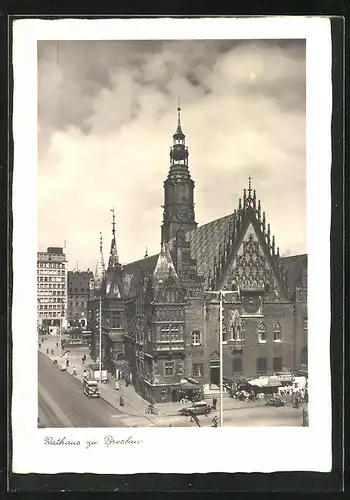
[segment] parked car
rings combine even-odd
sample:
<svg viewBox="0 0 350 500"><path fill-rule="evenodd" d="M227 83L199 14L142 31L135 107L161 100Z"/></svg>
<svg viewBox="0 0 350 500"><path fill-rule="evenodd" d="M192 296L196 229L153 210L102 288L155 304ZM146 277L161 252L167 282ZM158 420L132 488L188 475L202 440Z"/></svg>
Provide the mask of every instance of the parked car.
<svg viewBox="0 0 350 500"><path fill-rule="evenodd" d="M87 380L85 379L83 384L83 388L84 394L88 396L90 398L98 398L100 397L100 393L98 385L98 382L94 380Z"/></svg>
<svg viewBox="0 0 350 500"><path fill-rule="evenodd" d="M187 416L189 416L193 414L196 415L209 415L211 411L211 406L206 403L207 402L201 401L199 402L194 402L192 406L181 408L179 411L182 415Z"/></svg>
<svg viewBox="0 0 350 500"><path fill-rule="evenodd" d="M281 398L277 396L273 396L266 401L266 405L271 406L278 407L285 406L285 401L281 399Z"/></svg>

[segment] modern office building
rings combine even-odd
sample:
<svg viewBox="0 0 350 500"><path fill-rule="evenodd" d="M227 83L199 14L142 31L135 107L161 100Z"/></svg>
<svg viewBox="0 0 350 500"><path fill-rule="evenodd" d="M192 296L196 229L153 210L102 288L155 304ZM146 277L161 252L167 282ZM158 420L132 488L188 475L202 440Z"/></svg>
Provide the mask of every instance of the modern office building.
<svg viewBox="0 0 350 500"><path fill-rule="evenodd" d="M37 299L38 327L39 331L52 334L58 334L60 328L66 328L67 324L67 283L66 256L62 247L49 247L46 252L37 252Z"/></svg>

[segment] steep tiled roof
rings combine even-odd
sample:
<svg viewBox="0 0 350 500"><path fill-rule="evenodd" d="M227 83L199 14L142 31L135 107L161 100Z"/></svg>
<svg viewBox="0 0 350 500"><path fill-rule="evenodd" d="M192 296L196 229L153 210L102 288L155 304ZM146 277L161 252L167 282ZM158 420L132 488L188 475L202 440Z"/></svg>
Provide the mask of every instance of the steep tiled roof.
<svg viewBox="0 0 350 500"><path fill-rule="evenodd" d="M197 260L197 271L199 275L208 278L208 274L213 272L215 256L218 260L220 243L223 246L230 229L230 225L233 221L234 214L231 214L212 221L186 233L186 240L190 242L191 248L191 258ZM306 285L305 278L307 281L307 254L299 255L281 258L288 277L289 289L294 291L296 286L301 286ZM124 289L127 296L131 291L131 286L134 276L141 271L145 274L153 273L158 260L159 254L156 254L124 266L123 273ZM174 239L169 242L170 249L175 241Z"/></svg>
<svg viewBox="0 0 350 500"><path fill-rule="evenodd" d="M133 286L135 285L135 281L134 277L141 271L145 276L153 272L157 263L159 253L140 260L127 264L123 268L123 276L124 292L126 296L130 295L132 291Z"/></svg>
<svg viewBox="0 0 350 500"><path fill-rule="evenodd" d="M229 232L230 223L233 217L233 213L224 217L217 219L186 233L186 240L190 242L191 247L191 258L196 259L197 261L197 270L199 275L207 278L209 273L213 271L214 267L214 257L218 258L219 252L219 246L224 244L225 236L228 236Z"/></svg>
<svg viewBox="0 0 350 500"><path fill-rule="evenodd" d="M307 286L307 254L301 254L285 257L283 257L280 259L284 267L286 274L288 278L288 288L290 292L294 292L296 287L301 286Z"/></svg>

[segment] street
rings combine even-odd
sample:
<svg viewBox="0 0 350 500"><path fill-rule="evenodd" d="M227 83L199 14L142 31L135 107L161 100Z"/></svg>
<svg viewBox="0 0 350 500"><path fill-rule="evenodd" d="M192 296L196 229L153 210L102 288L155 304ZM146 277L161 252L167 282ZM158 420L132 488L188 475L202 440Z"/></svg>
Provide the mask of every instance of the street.
<svg viewBox="0 0 350 500"><path fill-rule="evenodd" d="M83 368L78 364L82 354L81 349L73 349L68 353L72 364L76 365L78 369L77 377L72 375L72 368L62 372L49 356L39 350L38 355L39 370L38 393L38 399L40 426L51 427L196 427L196 423L190 421L190 417L179 416L178 411L183 405L176 403L169 403L158 405L159 415L145 415L144 410L147 402L141 399L135 392L132 386L122 388L120 392L124 393L126 401L125 407L119 407L118 400L119 396L114 389L114 379L110 376L110 382L101 386L101 398L95 399L90 399L83 393L82 376L80 372ZM277 407L266 406L263 401L256 403L246 403L228 398L224 398L224 417L223 422L225 427L261 427L284 426L302 426L302 408L296 409L290 405L283 407ZM220 417L218 403L217 410L208 417L199 416L200 427L211 427L213 415ZM49 352L56 347L55 339L46 339L43 350L49 347Z"/></svg>
<svg viewBox="0 0 350 500"><path fill-rule="evenodd" d="M102 399L90 399L85 396L83 392L83 387L81 382L68 373L60 371L47 356L39 352L38 355L39 370L38 393L38 400L40 424L49 427L114 427L114 416L118 412Z"/></svg>

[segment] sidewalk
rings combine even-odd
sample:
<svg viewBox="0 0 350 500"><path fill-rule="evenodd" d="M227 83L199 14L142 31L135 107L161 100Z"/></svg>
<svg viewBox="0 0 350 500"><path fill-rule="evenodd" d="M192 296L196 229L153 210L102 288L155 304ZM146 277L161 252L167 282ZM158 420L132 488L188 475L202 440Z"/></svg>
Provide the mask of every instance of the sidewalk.
<svg viewBox="0 0 350 500"><path fill-rule="evenodd" d="M157 417L162 417L179 416L179 409L190 404L183 404L178 402L158 403L156 406L158 410L158 415L153 415L145 414L145 409L149 403L136 393L133 385L131 383L127 388L124 379L119 380L119 385L120 389L116 391L116 379L110 374L108 374L108 382L100 384L100 393L102 398L120 414L132 417L143 417L157 426ZM89 364L96 363L89 357L89 352L87 347L78 348L74 347L68 348L68 353L69 367L65 370L72 375L74 365L76 369L76 378L83 383L84 377L84 371ZM41 346L40 351L49 356L53 361L56 360L60 366L67 364L64 354L65 350L62 349L63 358L59 359L60 348L56 346L56 342L59 342L59 338L55 337L47 336ZM224 397L223 402L223 406L224 410L235 410L265 406L266 402L264 400L260 401L250 402L241 401L230 397ZM120 406L119 399L122 394L124 398L124 406ZM217 398L217 411L220 411L220 398ZM86 359L85 364L82 363L82 358L85 353ZM208 398L208 404L213 403ZM50 353L45 353L47 348ZM50 352L53 348L53 354Z"/></svg>
<svg viewBox="0 0 350 500"><path fill-rule="evenodd" d="M145 409L149 403L136 393L131 383L127 388L124 380L119 380L120 389L116 391L116 379L110 374L108 374L108 382L100 384L100 392L101 396L107 403L125 416L142 417L157 425L157 416L161 417L163 416L178 415L178 409L183 406L178 403L165 403L157 405L158 415L151 415L145 414ZM69 366L65 370L72 375L74 366L76 369L76 378L83 383L84 377L84 371L89 364L95 363L89 355L88 348L68 348L68 354ZM55 345L59 340L55 337L53 338L47 337L41 347L40 351L47 355L53 361L57 360L59 366L64 366L66 363L65 350L62 348L62 357L60 360L60 349ZM119 399L122 394L124 398L124 406L120 406ZM83 365L82 358L85 353L86 360ZM53 355L51 351L53 348ZM49 352L46 352L47 348Z"/></svg>

